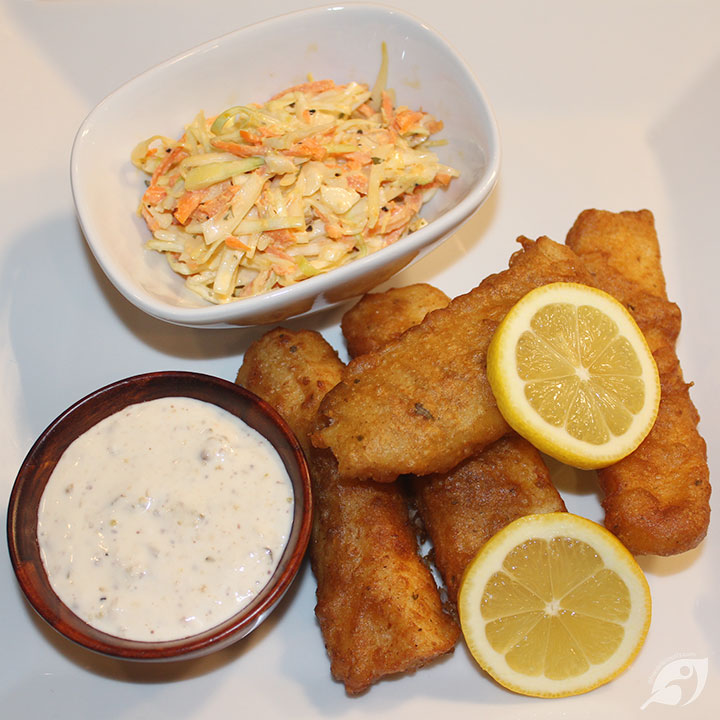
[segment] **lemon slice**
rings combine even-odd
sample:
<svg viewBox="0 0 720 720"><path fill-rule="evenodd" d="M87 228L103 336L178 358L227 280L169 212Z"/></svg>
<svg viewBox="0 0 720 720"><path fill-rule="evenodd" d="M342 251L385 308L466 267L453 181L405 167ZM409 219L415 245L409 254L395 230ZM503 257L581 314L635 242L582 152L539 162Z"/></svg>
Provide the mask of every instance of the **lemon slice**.
<svg viewBox="0 0 720 720"><path fill-rule="evenodd" d="M613 679L629 666L644 643L651 617L651 598L647 582L635 559L616 537L600 525L573 514L561 512L525 516L509 524L486 543L466 569L459 592L458 608L462 631L470 651L480 666L505 687L518 693L539 697L560 697L587 692Z"/></svg>
<svg viewBox="0 0 720 720"><path fill-rule="evenodd" d="M648 434L656 418L660 396L660 387L657 368L644 336L625 307L609 294L585 285L570 283L554 283L533 289L513 306L496 330L488 350L487 375L500 411L510 426L545 453L565 463L584 469L593 469L610 465L632 452Z"/></svg>

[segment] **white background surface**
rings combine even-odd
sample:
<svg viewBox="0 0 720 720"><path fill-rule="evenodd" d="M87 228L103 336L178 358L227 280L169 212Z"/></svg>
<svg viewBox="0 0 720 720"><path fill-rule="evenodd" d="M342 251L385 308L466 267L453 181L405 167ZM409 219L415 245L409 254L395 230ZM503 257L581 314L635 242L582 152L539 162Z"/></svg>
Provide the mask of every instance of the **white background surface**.
<svg viewBox="0 0 720 720"><path fill-rule="evenodd" d="M562 240L578 213L589 206L612 210L648 208L655 213L670 297L684 310L679 355L701 416L714 480L718 454L718 271L720 255L717 214L720 158L720 2L623 1L401 1L386 3L414 14L449 40L475 72L494 106L503 139L503 160L499 185L488 203L440 249L396 278L394 284L431 281L453 296L470 289L486 275L504 268L519 234ZM75 220L69 185L69 154L75 131L93 106L124 81L157 62L229 30L316 2L284 0L260 3L225 0L2 0L0 7L1 160L0 165L0 483L5 504L18 468L37 435L68 405L99 386L134 373L164 369L198 370L233 380L244 349L261 331L183 329L146 317L119 296L96 267ZM18 590L6 552L0 555L0 715L9 718L194 719L261 716L267 718L502 718L709 718L720 705L719 537L713 524L700 548L675 558L642 558L653 592L655 617L645 646L632 668L613 683L578 698L548 701L515 696L498 688L475 668L461 644L452 657L413 675L381 683L353 700L332 680L314 615L314 582L308 567L277 613L246 641L205 660L165 665L135 665L102 658L74 647L38 621ZM653 704L640 711L663 664L683 655L709 659L707 686L693 703L682 708ZM568 508L598 520L602 516L592 476L558 478ZM341 350L338 309L288 326L316 328ZM681 683L685 701L695 689L695 677Z"/></svg>

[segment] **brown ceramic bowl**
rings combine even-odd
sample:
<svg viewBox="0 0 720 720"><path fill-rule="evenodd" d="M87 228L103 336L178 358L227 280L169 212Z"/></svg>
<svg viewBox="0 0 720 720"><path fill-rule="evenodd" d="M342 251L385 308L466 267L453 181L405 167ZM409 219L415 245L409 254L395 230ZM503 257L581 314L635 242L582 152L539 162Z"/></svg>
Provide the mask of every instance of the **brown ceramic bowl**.
<svg viewBox="0 0 720 720"><path fill-rule="evenodd" d="M290 586L298 571L308 544L311 524L311 494L308 468L300 445L282 418L263 400L233 383L203 374L167 371L139 375L115 382L83 398L58 417L39 437L21 466L11 494L8 510L8 540L11 559L19 584L34 609L59 633L90 650L118 658L144 661L183 659L200 656L227 646L250 633L270 614ZM42 563L37 535L38 507L42 494L57 461L71 442L102 419L131 404L170 396L186 396L214 404L234 414L269 440L279 454L292 482L295 497L293 521L290 537L276 570L268 583L250 604L226 621L204 632L181 639L161 642L142 642L119 638L95 629L75 615L57 596L51 586Z"/></svg>

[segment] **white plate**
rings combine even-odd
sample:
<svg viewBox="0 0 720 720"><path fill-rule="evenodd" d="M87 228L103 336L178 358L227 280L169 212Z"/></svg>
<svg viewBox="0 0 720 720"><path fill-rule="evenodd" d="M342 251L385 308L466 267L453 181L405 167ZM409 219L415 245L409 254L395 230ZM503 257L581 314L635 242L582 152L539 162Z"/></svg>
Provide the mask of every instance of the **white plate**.
<svg viewBox="0 0 720 720"><path fill-rule="evenodd" d="M420 18L450 40L489 93L502 135L502 174L491 199L440 247L383 286L427 281L455 296L506 265L518 234L562 239L580 211L591 206L615 210L648 208L655 213L670 296L684 312L679 354L708 446L712 482L717 483L720 453L720 384L716 367L720 348L715 309L720 304L717 175L720 158L720 64L717 39L720 5L716 0L692 0L688 3L641 0L485 0L387 0L394 7ZM129 77L200 42L279 13L319 4L322 0L275 0L263 4L225 0L109 0L89 2L6 0L0 4L0 81L4 103L0 123L5 141L0 173L4 214L0 242L0 474L8 497L17 470L37 435L70 403L97 387L135 373L167 369L194 370L233 380L245 348L262 329L208 331L160 322L125 300L100 271L78 228L68 182L68 156L77 128L94 105ZM653 596L653 619L646 645L626 674L587 695L554 701L525 698L503 691L478 671L461 644L451 658L409 676L380 682L362 697L350 699L332 678L313 611L315 584L308 566L274 615L246 641L202 661L164 665L134 665L102 659L71 645L35 617L17 586L7 553L0 553L0 616L4 619L0 661L0 716L14 719L195 720L256 716L273 720L303 718L318 720L557 720L708 720L720 706L720 536L716 511L705 543L679 557L642 559ZM684 658L708 662L705 683L695 671L678 681L678 705L654 703L641 710L663 669ZM591 476L557 478L569 508L598 520L603 515ZM287 323L320 331L343 353L338 308ZM125 146L116 155L126 163Z"/></svg>

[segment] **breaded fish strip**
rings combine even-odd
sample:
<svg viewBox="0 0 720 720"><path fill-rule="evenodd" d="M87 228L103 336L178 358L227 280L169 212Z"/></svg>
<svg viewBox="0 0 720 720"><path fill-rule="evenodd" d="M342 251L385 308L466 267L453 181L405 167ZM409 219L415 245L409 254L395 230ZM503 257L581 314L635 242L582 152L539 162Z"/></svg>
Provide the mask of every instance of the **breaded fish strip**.
<svg viewBox="0 0 720 720"><path fill-rule="evenodd" d="M604 495L605 524L635 554L673 555L693 548L705 537L710 517L710 487L705 442L697 430L699 416L689 394L675 350L675 344L680 328L680 311L675 304L668 301L653 215L648 211L613 213L589 209L580 214L567 236L567 244L583 259L597 286L607 291L628 307L647 339L658 367L661 385L660 409L654 427L635 452L614 465L597 472Z"/></svg>
<svg viewBox="0 0 720 720"><path fill-rule="evenodd" d="M550 474L538 451L526 440L512 434L497 441L448 472L410 479L410 487L423 528L432 544L435 564L444 581L450 602L456 603L463 572L476 553L492 535L517 518L532 513L566 511L564 503L550 479ZM352 328L353 340L347 342L352 356L354 350L374 345L380 347L420 322L430 310L446 296L431 285L416 284L367 295L344 315L342 322L343 333Z"/></svg>
<svg viewBox="0 0 720 720"><path fill-rule="evenodd" d="M309 434L314 425L319 404L328 391L340 382L344 366L337 353L323 338L313 331L305 330L294 332L279 327L262 336L247 349L236 378L237 383L269 402L286 421L297 437L307 456L311 449Z"/></svg>
<svg viewBox="0 0 720 720"><path fill-rule="evenodd" d="M363 296L359 302L342 316L341 327L350 356L354 357L378 350L397 338L407 329L420 323L429 312L447 306L451 299L438 288L423 282L376 293L370 293Z"/></svg>
<svg viewBox="0 0 720 720"><path fill-rule="evenodd" d="M314 517L310 549L311 565L317 581L316 613L331 663L331 672L350 694L360 693L387 675L414 670L453 649L459 637L459 627L444 610L434 579L419 555L415 535L408 517L406 502L398 486L338 480L334 458L329 452L312 450L308 442L308 432L323 394L339 380L343 365L332 348L317 332L276 329L263 336L247 350L236 381L276 407L307 449L312 478Z"/></svg>
<svg viewBox="0 0 720 720"><path fill-rule="evenodd" d="M446 586L449 599L455 604L464 571L479 549L497 532L514 520L529 514L566 511L565 504L551 481L549 471L538 451L526 440L514 434L510 434L492 444L479 453L464 461L450 472L412 478L412 486L419 514L433 546L433 558Z"/></svg>
<svg viewBox="0 0 720 720"><path fill-rule="evenodd" d="M474 290L456 298L446 307L429 313L423 321L380 350L356 358L349 364L341 382L323 399L318 416L318 428L311 438L316 446L330 448L337 459L341 477L389 482L404 474L422 475L450 470L463 460L506 434L510 429L498 410L486 376L486 351L497 325L514 303L535 287L554 281L588 281L589 275L575 254L568 248L543 237L536 241L520 238L523 247L512 256L507 270L487 278Z"/></svg>

